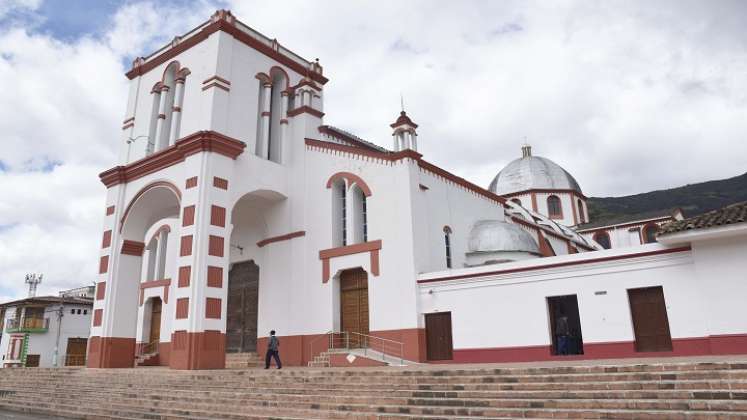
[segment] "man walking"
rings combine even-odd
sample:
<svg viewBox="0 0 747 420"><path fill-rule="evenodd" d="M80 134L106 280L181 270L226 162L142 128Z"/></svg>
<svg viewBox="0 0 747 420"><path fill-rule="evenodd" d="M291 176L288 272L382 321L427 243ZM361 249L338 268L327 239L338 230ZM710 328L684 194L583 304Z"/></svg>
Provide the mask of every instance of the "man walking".
<svg viewBox="0 0 747 420"><path fill-rule="evenodd" d="M569 345L569 338L570 332L568 323L568 319L562 311L556 321L556 327L555 332L557 336L557 354L562 355L568 355L569 353L568 349Z"/></svg>
<svg viewBox="0 0 747 420"><path fill-rule="evenodd" d="M271 362L271 358L274 358L275 362L277 366L277 369L281 369L282 365L279 356L278 347L279 349L279 339L275 336L275 332L273 329L270 334L266 356L265 365L265 369L269 369Z"/></svg>

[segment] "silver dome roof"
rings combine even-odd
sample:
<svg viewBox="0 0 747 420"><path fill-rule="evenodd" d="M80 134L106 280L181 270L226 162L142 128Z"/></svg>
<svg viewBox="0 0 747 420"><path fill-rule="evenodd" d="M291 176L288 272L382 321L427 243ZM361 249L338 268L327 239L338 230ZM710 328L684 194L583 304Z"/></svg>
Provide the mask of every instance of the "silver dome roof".
<svg viewBox="0 0 747 420"><path fill-rule="evenodd" d="M581 193L581 188L573 176L551 160L541 157L531 155L531 148L523 146L524 156L511 162L502 170L498 173L489 186L489 190L499 195L504 195L532 189L569 190L574 190Z"/></svg>
<svg viewBox="0 0 747 420"><path fill-rule="evenodd" d="M518 251L529 252L539 254L540 252L537 244L533 237L523 229L517 225L497 220L483 220L475 223L469 235L468 248L468 252L488 252L511 251Z"/></svg>

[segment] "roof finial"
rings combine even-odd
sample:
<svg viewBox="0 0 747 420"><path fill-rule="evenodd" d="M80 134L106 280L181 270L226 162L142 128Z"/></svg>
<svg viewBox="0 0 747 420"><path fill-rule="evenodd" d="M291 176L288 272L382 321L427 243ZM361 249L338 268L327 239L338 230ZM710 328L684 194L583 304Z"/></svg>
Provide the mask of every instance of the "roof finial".
<svg viewBox="0 0 747 420"><path fill-rule="evenodd" d="M403 95L400 91L401 107L401 112L405 113L404 112L404 104Z"/></svg>
<svg viewBox="0 0 747 420"><path fill-rule="evenodd" d="M524 138L524 144L521 149L522 149L522 157L524 158L531 157L532 155L531 150L531 146L527 143L526 139L526 135Z"/></svg>

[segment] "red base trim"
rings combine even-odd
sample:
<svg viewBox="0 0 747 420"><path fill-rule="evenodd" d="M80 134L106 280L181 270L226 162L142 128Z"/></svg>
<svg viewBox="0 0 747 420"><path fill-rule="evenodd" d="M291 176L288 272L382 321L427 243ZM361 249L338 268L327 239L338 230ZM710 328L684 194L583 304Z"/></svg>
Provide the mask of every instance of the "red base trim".
<svg viewBox="0 0 747 420"><path fill-rule="evenodd" d="M88 347L87 368L132 368L134 364L135 347L136 343L134 338L102 337L94 336L89 338Z"/></svg>
<svg viewBox="0 0 747 420"><path fill-rule="evenodd" d="M651 352L636 352L634 341L595 343L584 343L584 355L557 356L552 354L550 345L491 348L454 349L452 360L438 361L432 361L428 363L486 363L579 360L630 358L667 357L714 355L747 354L747 334L736 334L732 335L717 335L706 337L680 338L672 339L673 351Z"/></svg>

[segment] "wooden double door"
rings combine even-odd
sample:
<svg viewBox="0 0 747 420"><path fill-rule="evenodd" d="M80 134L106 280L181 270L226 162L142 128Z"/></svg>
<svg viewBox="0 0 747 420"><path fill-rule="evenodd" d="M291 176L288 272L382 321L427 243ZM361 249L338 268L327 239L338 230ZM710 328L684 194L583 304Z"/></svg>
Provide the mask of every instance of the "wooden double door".
<svg viewBox="0 0 747 420"><path fill-rule="evenodd" d="M343 271L340 276L340 309L341 331L348 333L351 346L358 347L365 345L366 336L369 334L369 319L368 288L367 273L361 268Z"/></svg>
<svg viewBox="0 0 747 420"><path fill-rule="evenodd" d="M257 352L258 300L259 266L252 261L247 261L234 264L229 273L227 311L226 338L226 352Z"/></svg>
<svg viewBox="0 0 747 420"><path fill-rule="evenodd" d="M161 298L157 297L152 299L151 304L150 332L148 343L156 343L160 342L161 315L162 311L162 303ZM154 351L158 349L152 349L149 351Z"/></svg>
<svg viewBox="0 0 747 420"><path fill-rule="evenodd" d="M656 352L672 350L672 343L663 291L662 286L633 289L629 289L628 293L635 336L635 348L637 352Z"/></svg>

